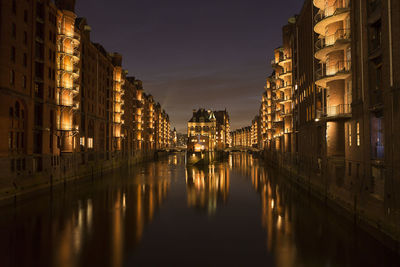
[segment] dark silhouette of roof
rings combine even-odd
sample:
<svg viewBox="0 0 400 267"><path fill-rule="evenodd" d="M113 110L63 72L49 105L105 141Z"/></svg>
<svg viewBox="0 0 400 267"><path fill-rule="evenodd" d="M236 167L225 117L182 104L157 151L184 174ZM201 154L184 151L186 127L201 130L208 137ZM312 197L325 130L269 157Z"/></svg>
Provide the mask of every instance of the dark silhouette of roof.
<svg viewBox="0 0 400 267"><path fill-rule="evenodd" d="M215 117L213 112L212 111L208 111L203 108L202 108L198 110L193 110L193 115L189 122L210 122L215 121Z"/></svg>

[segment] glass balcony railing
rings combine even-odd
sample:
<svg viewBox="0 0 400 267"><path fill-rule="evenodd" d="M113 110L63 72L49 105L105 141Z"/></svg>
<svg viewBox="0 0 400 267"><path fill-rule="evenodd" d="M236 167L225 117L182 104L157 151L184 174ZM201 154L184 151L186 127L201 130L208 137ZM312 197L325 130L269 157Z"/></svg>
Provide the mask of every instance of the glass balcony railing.
<svg viewBox="0 0 400 267"><path fill-rule="evenodd" d="M317 51L325 48L331 46L335 45L337 41L344 40L349 40L351 36L351 32L350 29L339 29L333 34L320 39L316 42L316 47Z"/></svg>
<svg viewBox="0 0 400 267"><path fill-rule="evenodd" d="M351 105L349 104L339 104L341 105L332 106L328 106L326 109L326 116L329 117L336 117L341 115L350 114L351 112Z"/></svg>
<svg viewBox="0 0 400 267"><path fill-rule="evenodd" d="M350 72L351 68L351 62L352 61L349 60L345 61L339 61L336 63L327 65L323 64L321 68L316 71L316 76L317 80L323 79L325 78L334 76L342 73L346 73Z"/></svg>
<svg viewBox="0 0 400 267"><path fill-rule="evenodd" d="M326 7L324 9L319 11L315 17L315 22L317 23L321 21L326 18L333 16L339 13L341 10L349 8L350 2L350 0L336 0L334 3L328 6L324 6Z"/></svg>

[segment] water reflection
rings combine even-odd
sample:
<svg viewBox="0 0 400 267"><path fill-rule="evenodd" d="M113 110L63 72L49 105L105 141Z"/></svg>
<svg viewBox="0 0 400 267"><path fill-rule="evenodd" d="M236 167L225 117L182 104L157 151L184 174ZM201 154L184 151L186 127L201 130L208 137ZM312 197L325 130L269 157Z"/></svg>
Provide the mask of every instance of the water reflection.
<svg viewBox="0 0 400 267"><path fill-rule="evenodd" d="M184 155L176 154L165 160L115 172L104 177L58 189L48 196L36 197L21 205L0 210L0 266L176 266L181 262L199 266L256 266L260 265L286 267L302 266L397 266L400 258L368 236L290 183L280 175L266 168L256 159L245 153L233 153L226 161L205 167L185 167Z"/></svg>
<svg viewBox="0 0 400 267"><path fill-rule="evenodd" d="M277 173L263 166L250 155L241 153L233 155L233 168L251 179L252 186L260 196L261 206L261 223L266 232L267 253L273 254L276 266L388 266L399 266L399 258L368 235L356 228L350 223L337 215L331 210L299 188L289 182Z"/></svg>
<svg viewBox="0 0 400 267"><path fill-rule="evenodd" d="M186 179L187 201L188 206L202 211L206 211L209 216L216 212L218 205L225 204L227 201L229 194L230 181L229 174L229 170L224 162L216 165L212 164L205 166L198 167L194 166L186 166Z"/></svg>
<svg viewBox="0 0 400 267"><path fill-rule="evenodd" d="M14 209L9 208L2 211L0 219L0 256L3 261L0 265L7 266L122 266L127 253L135 249L142 239L145 228L153 219L156 212L166 199L170 186L172 177L177 174L170 171L168 161L146 165L138 170L126 170L122 172L124 180L120 178L121 173L116 173L104 178L98 178L93 182L87 182L77 188L73 185L67 185L66 191L58 190L53 197L42 197L35 199L34 206L26 203ZM99 255L102 251L107 253Z"/></svg>

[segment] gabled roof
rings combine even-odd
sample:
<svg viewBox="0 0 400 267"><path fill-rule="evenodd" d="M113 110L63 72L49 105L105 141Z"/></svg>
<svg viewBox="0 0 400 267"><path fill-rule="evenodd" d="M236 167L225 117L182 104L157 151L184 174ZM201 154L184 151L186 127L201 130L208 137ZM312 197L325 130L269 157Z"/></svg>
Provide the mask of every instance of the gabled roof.
<svg viewBox="0 0 400 267"><path fill-rule="evenodd" d="M216 120L213 112L208 110L208 111L202 108L198 110L193 112L193 116L192 117L189 121L190 122L211 122Z"/></svg>

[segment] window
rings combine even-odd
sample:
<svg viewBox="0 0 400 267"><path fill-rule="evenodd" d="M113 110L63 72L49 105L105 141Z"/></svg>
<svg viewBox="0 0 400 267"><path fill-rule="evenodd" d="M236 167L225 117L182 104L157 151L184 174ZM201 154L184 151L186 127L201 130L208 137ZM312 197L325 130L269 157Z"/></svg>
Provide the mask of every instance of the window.
<svg viewBox="0 0 400 267"><path fill-rule="evenodd" d="M357 146L360 146L361 142L360 135L360 126L359 122L357 122L356 126L357 130L356 128L357 134Z"/></svg>
<svg viewBox="0 0 400 267"><path fill-rule="evenodd" d="M18 132L16 132L16 137L15 135L16 143L16 148L19 149L20 147L20 142L19 144L20 137L20 133Z"/></svg>
<svg viewBox="0 0 400 267"><path fill-rule="evenodd" d="M21 148L24 148L24 143L25 145L24 140L24 134L22 131L21 136Z"/></svg>
<svg viewBox="0 0 400 267"><path fill-rule="evenodd" d="M27 67L27 55L25 52L23 55L23 63L24 67Z"/></svg>
<svg viewBox="0 0 400 267"><path fill-rule="evenodd" d="M348 164L348 176L351 176L352 174L352 164L350 161Z"/></svg>
<svg viewBox="0 0 400 267"><path fill-rule="evenodd" d="M14 70L10 70L10 84L13 85L14 85L15 79L15 74Z"/></svg>
<svg viewBox="0 0 400 267"><path fill-rule="evenodd" d="M12 13L15 15L17 11L16 2L16 0L13 0L12 3Z"/></svg>
<svg viewBox="0 0 400 267"><path fill-rule="evenodd" d="M16 24L14 23L12 23L12 36L15 40L16 36Z"/></svg>
<svg viewBox="0 0 400 267"><path fill-rule="evenodd" d="M11 162L11 171L15 171L15 159L12 159Z"/></svg>
<svg viewBox="0 0 400 267"><path fill-rule="evenodd" d="M348 144L351 148L352 144L352 131L351 124L348 124Z"/></svg>
<svg viewBox="0 0 400 267"><path fill-rule="evenodd" d="M379 66L376 70L376 90L377 90L381 89L382 83L382 66Z"/></svg>
<svg viewBox="0 0 400 267"><path fill-rule="evenodd" d="M88 148L93 148L93 138L88 138L88 146L87 144Z"/></svg>
<svg viewBox="0 0 400 267"><path fill-rule="evenodd" d="M27 23L28 21L28 11L26 10L24 10L24 22Z"/></svg>
<svg viewBox="0 0 400 267"><path fill-rule="evenodd" d="M8 141L9 145L9 148L10 150L13 149L13 132L9 132L9 143Z"/></svg>
<svg viewBox="0 0 400 267"><path fill-rule="evenodd" d="M15 63L16 51L15 47L13 45L11 48L11 56L10 54L11 61Z"/></svg>
<svg viewBox="0 0 400 267"><path fill-rule="evenodd" d="M23 42L26 46L27 42L27 38L28 40L27 34L27 33L28 32L24 31L23 40Z"/></svg>
<svg viewBox="0 0 400 267"><path fill-rule="evenodd" d="M26 89L27 87L27 79L25 75L23 75L22 84L23 89Z"/></svg>
<svg viewBox="0 0 400 267"><path fill-rule="evenodd" d="M85 145L85 137L80 137L80 145L83 146Z"/></svg>

